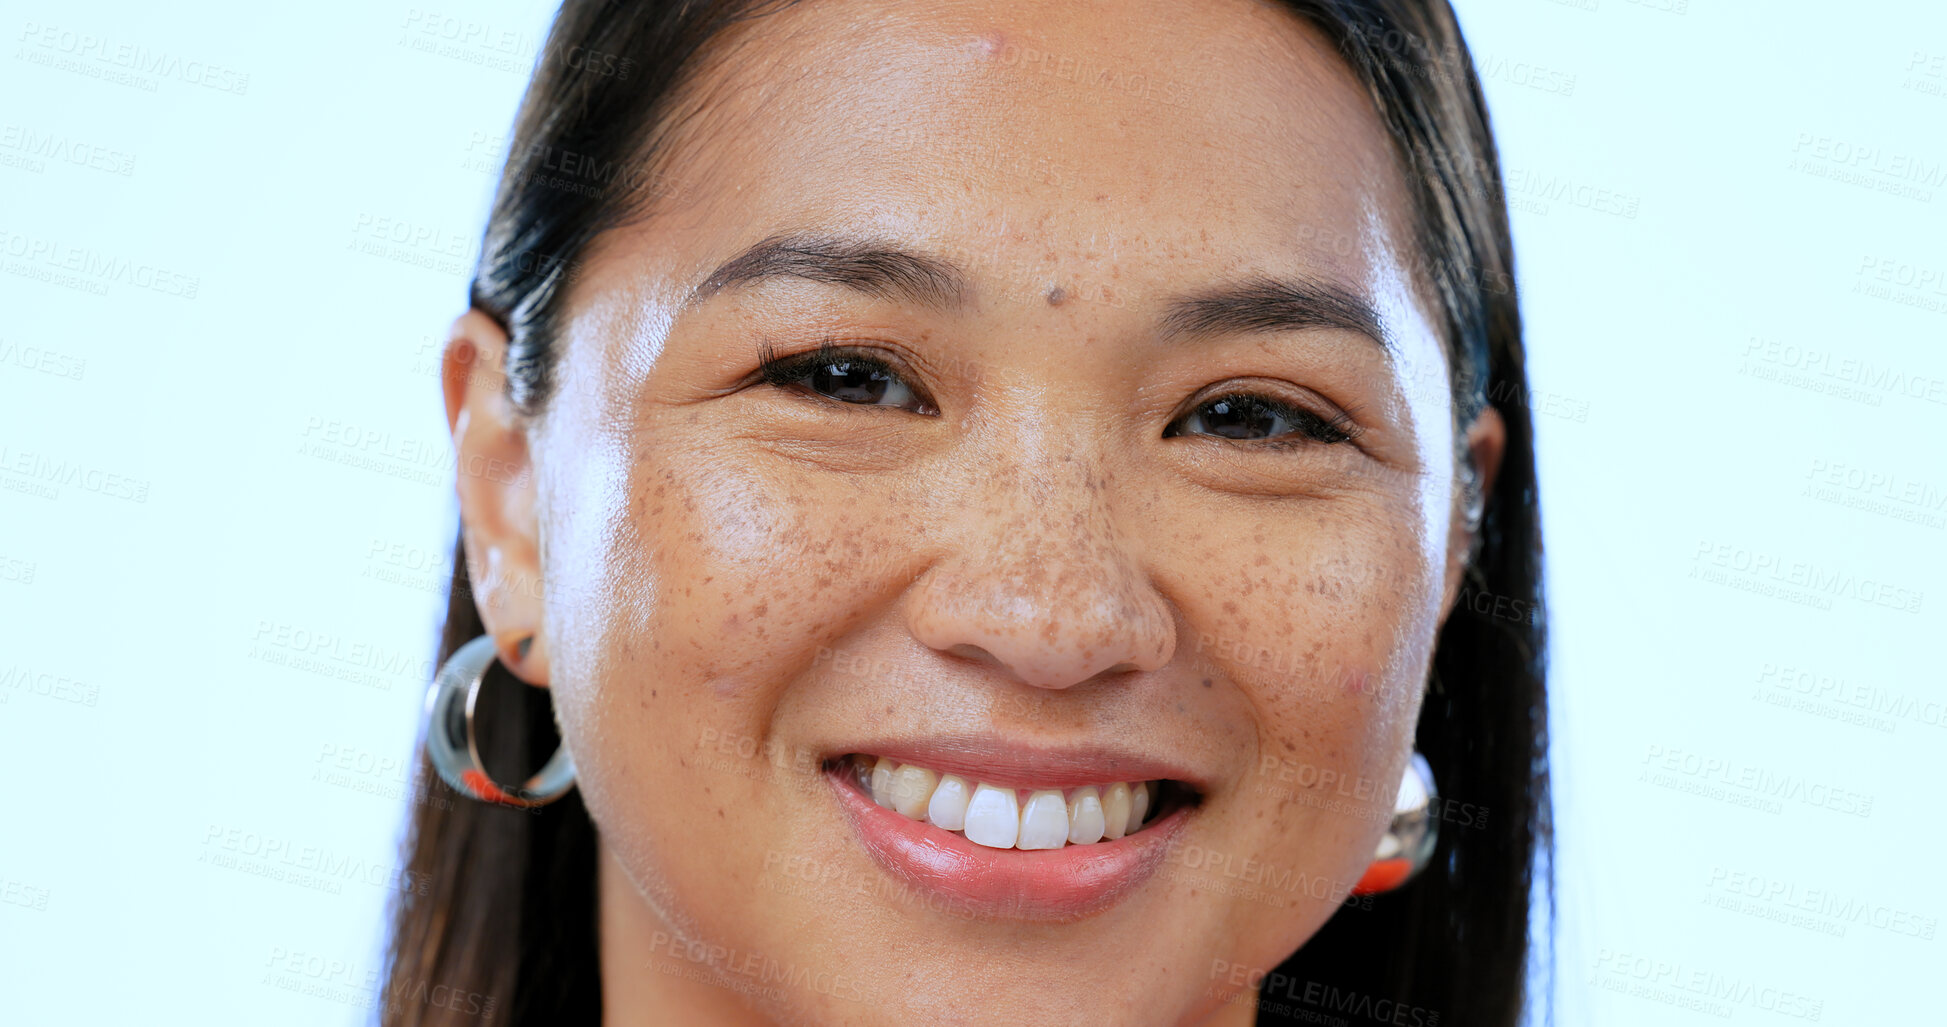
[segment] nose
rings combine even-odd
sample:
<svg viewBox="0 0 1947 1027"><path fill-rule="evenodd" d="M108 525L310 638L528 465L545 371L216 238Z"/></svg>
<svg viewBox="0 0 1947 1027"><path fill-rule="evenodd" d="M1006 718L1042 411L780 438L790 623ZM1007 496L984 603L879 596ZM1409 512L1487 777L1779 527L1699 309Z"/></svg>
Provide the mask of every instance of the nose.
<svg viewBox="0 0 1947 1027"><path fill-rule="evenodd" d="M1176 634L1171 608L1150 581L1142 565L1137 541L1120 531L1111 510L1108 479L1100 463L1073 452L1038 461L1017 450L1005 463L969 477L949 534L951 550L916 580L906 615L913 636L933 649L995 664L1028 686L1063 690L1108 672L1159 670L1172 660Z"/></svg>

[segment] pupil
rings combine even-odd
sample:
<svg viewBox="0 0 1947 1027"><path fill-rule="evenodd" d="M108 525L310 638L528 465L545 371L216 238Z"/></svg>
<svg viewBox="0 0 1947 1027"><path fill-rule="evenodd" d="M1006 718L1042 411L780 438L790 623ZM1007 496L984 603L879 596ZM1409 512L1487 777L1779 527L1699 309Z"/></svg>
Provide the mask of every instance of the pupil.
<svg viewBox="0 0 1947 1027"><path fill-rule="evenodd" d="M849 361L823 364L813 375L814 388L832 397L848 402L875 403L883 397L889 382L887 376L865 367L855 368Z"/></svg>
<svg viewBox="0 0 1947 1027"><path fill-rule="evenodd" d="M1224 399L1212 403L1206 408L1209 413L1203 418L1206 428L1211 434L1233 439L1267 437L1271 434L1275 415L1260 404L1239 399Z"/></svg>

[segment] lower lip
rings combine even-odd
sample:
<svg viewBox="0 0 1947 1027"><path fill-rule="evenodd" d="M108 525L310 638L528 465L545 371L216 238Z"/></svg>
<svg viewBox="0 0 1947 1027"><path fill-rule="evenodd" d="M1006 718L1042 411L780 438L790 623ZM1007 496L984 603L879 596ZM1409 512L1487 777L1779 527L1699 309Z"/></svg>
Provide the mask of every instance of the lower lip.
<svg viewBox="0 0 1947 1027"><path fill-rule="evenodd" d="M1098 914L1121 901L1152 877L1167 855L1174 837L1186 822L1190 810L1183 806L1149 823L1138 832L1115 840L1043 850L998 849L974 844L961 836L877 805L833 771L826 774L851 825L872 857L893 876L954 900L949 912L993 919L1071 920Z"/></svg>

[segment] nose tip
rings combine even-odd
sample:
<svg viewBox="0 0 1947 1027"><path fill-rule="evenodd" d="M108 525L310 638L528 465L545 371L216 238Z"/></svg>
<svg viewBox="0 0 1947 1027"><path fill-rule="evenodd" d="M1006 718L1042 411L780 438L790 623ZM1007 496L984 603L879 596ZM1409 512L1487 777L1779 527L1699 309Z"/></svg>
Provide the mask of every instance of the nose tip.
<svg viewBox="0 0 1947 1027"><path fill-rule="evenodd" d="M920 590L921 601L909 624L916 638L929 647L993 666L1029 686L1057 690L1133 671L1155 671L1170 663L1176 633L1166 605L1153 591L1112 573L1081 580L1075 575L1064 576L1070 587L1059 590L1024 588L1019 580L1002 575L977 578L939 574Z"/></svg>
<svg viewBox="0 0 1947 1027"><path fill-rule="evenodd" d="M1033 687L1061 690L1101 678L1108 678L1140 669L1135 662L1123 661L1098 671L1089 672L1087 659L1079 662L1040 659L1030 656L1005 659L978 645L962 643L945 650L951 654L1001 670L1023 683Z"/></svg>

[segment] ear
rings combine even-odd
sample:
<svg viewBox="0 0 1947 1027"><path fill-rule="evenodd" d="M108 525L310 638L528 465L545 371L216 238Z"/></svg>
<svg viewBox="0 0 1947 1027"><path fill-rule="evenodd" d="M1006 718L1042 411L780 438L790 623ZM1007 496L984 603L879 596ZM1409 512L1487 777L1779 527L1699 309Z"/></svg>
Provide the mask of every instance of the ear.
<svg viewBox="0 0 1947 1027"><path fill-rule="evenodd" d="M1498 411L1490 405L1483 408L1466 432L1466 463L1459 469L1458 482L1450 520L1448 555L1440 623L1444 624L1454 605L1476 549L1487 499L1492 494L1506 445L1506 426Z"/></svg>
<svg viewBox="0 0 1947 1027"><path fill-rule="evenodd" d="M475 605L499 652L501 662L518 677L535 686L548 685L534 480L525 422L508 397L505 373L508 338L496 320L477 310L469 310L452 324L442 356L441 379L446 415L454 446L464 552Z"/></svg>

